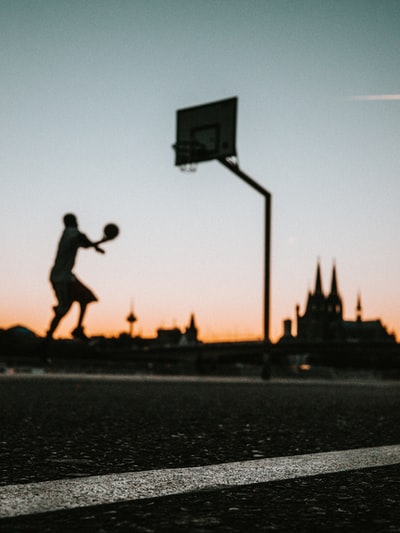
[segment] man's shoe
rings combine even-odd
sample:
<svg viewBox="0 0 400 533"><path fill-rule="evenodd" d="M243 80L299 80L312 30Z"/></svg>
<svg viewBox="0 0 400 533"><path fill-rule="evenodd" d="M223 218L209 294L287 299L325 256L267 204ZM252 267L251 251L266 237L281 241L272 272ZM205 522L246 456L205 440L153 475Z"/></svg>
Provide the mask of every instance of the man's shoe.
<svg viewBox="0 0 400 533"><path fill-rule="evenodd" d="M84 332L82 327L77 327L77 328L73 330L71 334L72 334L73 338L77 339L86 340L87 340L87 337Z"/></svg>

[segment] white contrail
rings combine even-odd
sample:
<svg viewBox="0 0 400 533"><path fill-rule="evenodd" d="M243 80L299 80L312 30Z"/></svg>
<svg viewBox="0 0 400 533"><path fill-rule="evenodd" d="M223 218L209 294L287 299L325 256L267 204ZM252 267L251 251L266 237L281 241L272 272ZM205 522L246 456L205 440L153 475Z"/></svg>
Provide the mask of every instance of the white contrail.
<svg viewBox="0 0 400 533"><path fill-rule="evenodd" d="M380 94L376 95L357 95L350 97L350 100L361 101L387 101L400 100L400 94Z"/></svg>

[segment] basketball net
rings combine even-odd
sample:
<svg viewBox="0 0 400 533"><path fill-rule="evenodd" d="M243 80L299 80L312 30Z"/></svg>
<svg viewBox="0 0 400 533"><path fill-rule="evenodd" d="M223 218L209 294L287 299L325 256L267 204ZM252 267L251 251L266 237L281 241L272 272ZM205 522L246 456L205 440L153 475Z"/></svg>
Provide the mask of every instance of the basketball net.
<svg viewBox="0 0 400 533"><path fill-rule="evenodd" d="M187 142L182 142L174 146L175 150L179 154L180 160L184 161L179 167L182 172L186 172L188 173L197 171L197 162L193 162L192 160L195 154L198 149L197 143L189 141Z"/></svg>
<svg viewBox="0 0 400 533"><path fill-rule="evenodd" d="M183 164L180 166L180 170L183 172L189 173L192 172L196 172L197 168L197 163L186 163L188 164Z"/></svg>

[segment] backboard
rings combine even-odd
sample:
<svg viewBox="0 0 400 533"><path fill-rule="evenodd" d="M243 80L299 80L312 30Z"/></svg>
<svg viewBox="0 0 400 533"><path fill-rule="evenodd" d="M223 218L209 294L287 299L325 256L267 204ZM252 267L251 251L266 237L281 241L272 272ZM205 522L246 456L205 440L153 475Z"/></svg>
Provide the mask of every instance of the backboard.
<svg viewBox="0 0 400 533"><path fill-rule="evenodd" d="M237 106L237 97L227 99L183 109L177 111L176 134L176 143L174 147L176 155L175 165L182 166L218 158L224 158L236 155L236 128Z"/></svg>

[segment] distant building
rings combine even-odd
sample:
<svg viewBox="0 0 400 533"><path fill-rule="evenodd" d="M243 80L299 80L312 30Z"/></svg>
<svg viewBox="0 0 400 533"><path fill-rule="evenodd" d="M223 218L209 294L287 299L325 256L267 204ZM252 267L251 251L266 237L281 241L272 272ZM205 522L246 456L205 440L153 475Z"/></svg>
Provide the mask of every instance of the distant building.
<svg viewBox="0 0 400 533"><path fill-rule="evenodd" d="M196 325L195 320L194 314L190 315L190 319L189 323L184 332L180 341L181 344L194 344L198 342L198 329Z"/></svg>
<svg viewBox="0 0 400 533"><path fill-rule="evenodd" d="M189 345L198 343L198 329L195 322L195 318L193 314L190 317L189 323L183 332L178 328L176 327L168 329L169 328L159 328L157 331L157 344L164 345Z"/></svg>
<svg viewBox="0 0 400 533"><path fill-rule="evenodd" d="M380 319L364 321L362 315L361 296L358 294L355 320L343 320L343 301L338 289L336 266L333 267L329 294L324 294L322 283L320 265L318 261L314 291L309 291L304 312L302 315L298 304L296 308L297 337L293 337L291 329L291 320L284 320L284 334L283 339L295 339L303 341L343 341L354 342L377 341L395 341L394 335L388 333Z"/></svg>

